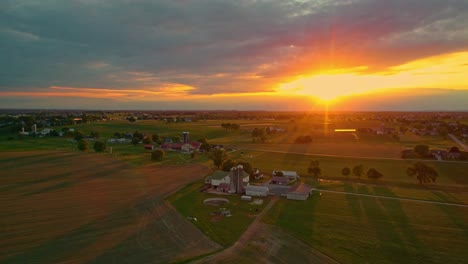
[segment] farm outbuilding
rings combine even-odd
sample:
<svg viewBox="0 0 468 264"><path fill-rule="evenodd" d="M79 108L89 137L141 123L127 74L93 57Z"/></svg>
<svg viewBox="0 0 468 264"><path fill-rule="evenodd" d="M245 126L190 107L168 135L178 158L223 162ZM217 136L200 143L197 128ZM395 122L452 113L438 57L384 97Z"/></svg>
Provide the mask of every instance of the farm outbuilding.
<svg viewBox="0 0 468 264"><path fill-rule="evenodd" d="M250 196L256 196L265 197L269 194L269 190L268 187L263 186L247 185L245 188L245 195Z"/></svg>
<svg viewBox="0 0 468 264"><path fill-rule="evenodd" d="M301 177L296 173L298 172L292 171L280 171L274 170L272 174L272 176L281 176L285 177L289 179L289 181L294 181ZM281 175L278 175L279 174Z"/></svg>
<svg viewBox="0 0 468 264"><path fill-rule="evenodd" d="M271 180L271 184L288 185L289 181L289 179L287 177L273 176Z"/></svg>
<svg viewBox="0 0 468 264"><path fill-rule="evenodd" d="M302 183L291 187L291 188L287 193L286 195L287 199L294 200L305 200L310 196L311 188L311 187L307 185Z"/></svg>

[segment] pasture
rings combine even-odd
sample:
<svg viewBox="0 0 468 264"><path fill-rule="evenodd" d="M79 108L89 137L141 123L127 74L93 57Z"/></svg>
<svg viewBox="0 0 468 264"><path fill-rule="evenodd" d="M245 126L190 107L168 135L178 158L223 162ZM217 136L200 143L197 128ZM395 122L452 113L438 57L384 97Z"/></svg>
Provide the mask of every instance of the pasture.
<svg viewBox="0 0 468 264"><path fill-rule="evenodd" d="M263 220L267 223L277 226L286 232L310 246L343 263L464 263L468 257L466 249L468 245L468 208L404 201L330 193L322 193L321 197L315 194L306 202L281 200L269 211ZM350 186L345 187L350 192L368 193L384 193L388 196L394 195L391 190L380 187L376 190L370 186Z"/></svg>
<svg viewBox="0 0 468 264"><path fill-rule="evenodd" d="M165 263L187 259L219 249L219 245L208 238L177 212L164 200L166 196L184 186L205 176L209 171L206 167L192 164L172 166L150 165L135 167L104 154L86 154L75 152L33 151L35 152L18 152L0 153L1 180L0 197L2 204L0 208L0 226L2 227L0 243L0 263L51 263L64 262L85 263L89 262L110 263L118 262L135 263Z"/></svg>
<svg viewBox="0 0 468 264"><path fill-rule="evenodd" d="M366 159L355 157L323 156L271 152L253 151L244 151L242 156L238 151L231 154L234 160L242 160L250 162L253 166L259 168L265 175L271 175L273 170L286 170L297 171L299 175L307 177L307 168L311 160L319 160L322 172L321 176L326 178L329 177L342 177L341 170L346 166L351 168L356 165L361 164L368 168L374 168L381 172L384 176L376 182L388 182L417 183L415 178L407 176L406 169L411 165L413 161L396 159ZM468 162L448 162L426 161L440 173L435 185L460 186L466 186L468 183ZM349 179L358 179L358 177L350 174ZM360 176L364 179L368 176Z"/></svg>
<svg viewBox="0 0 468 264"><path fill-rule="evenodd" d="M212 239L218 243L226 247L232 245L239 238L249 225L262 210L268 202L270 198L261 198L264 200L262 205L251 205L249 201L241 201L239 195L220 195L205 193L199 191L205 184L200 181L187 186L169 197L167 198L181 214L186 217L196 217L198 221L192 223L196 226ZM220 197L228 199L230 203L216 207L206 205L202 202L208 198L214 197ZM221 207L231 210L232 216L229 217L215 217L209 214L217 210Z"/></svg>

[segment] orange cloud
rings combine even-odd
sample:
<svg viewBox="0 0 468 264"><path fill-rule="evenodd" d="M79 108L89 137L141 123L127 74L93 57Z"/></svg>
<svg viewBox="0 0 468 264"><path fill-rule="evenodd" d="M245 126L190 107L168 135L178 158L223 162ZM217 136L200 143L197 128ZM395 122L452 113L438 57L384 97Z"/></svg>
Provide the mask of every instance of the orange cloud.
<svg viewBox="0 0 468 264"><path fill-rule="evenodd" d="M348 69L340 69L307 76L299 76L296 80L289 82L280 84L277 89L278 93L305 95L314 96L324 100L328 100L343 96L347 96L357 94L361 94L383 89L437 88L458 89L468 89L468 66L464 62L468 61L468 52L458 52L460 53L445 54L414 61L390 68L388 70L373 74L366 74L362 72L366 69L366 66Z"/></svg>

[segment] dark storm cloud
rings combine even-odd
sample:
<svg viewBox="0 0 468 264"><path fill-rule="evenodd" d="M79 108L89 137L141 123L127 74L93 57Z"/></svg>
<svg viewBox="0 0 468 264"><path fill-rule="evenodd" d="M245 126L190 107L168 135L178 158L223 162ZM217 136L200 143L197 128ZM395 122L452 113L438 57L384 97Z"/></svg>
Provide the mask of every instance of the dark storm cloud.
<svg viewBox="0 0 468 264"><path fill-rule="evenodd" d="M53 86L111 88L117 89L142 88L156 88L169 82L196 87L190 92L205 94L267 91L282 78L328 66L349 67L367 65L374 71L421 57L467 49L468 2L464 1L437 0L321 1L256 1L252 0L232 1L208 0L193 1L175 0L161 1L139 0L79 0L72 1L50 0L11 0L0 3L0 90L23 90Z"/></svg>

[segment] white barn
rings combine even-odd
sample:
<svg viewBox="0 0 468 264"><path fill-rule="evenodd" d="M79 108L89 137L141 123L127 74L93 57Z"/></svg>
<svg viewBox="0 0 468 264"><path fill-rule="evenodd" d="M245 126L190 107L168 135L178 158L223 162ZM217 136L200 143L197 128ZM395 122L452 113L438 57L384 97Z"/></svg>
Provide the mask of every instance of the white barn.
<svg viewBox="0 0 468 264"><path fill-rule="evenodd" d="M264 197L268 196L269 192L269 191L268 187L264 186L247 185L245 189L245 195L250 196L257 196Z"/></svg>
<svg viewBox="0 0 468 264"><path fill-rule="evenodd" d="M308 197L310 197L311 189L311 187L305 184L302 183L291 187L288 191L286 195L287 199L294 200L307 200Z"/></svg>

